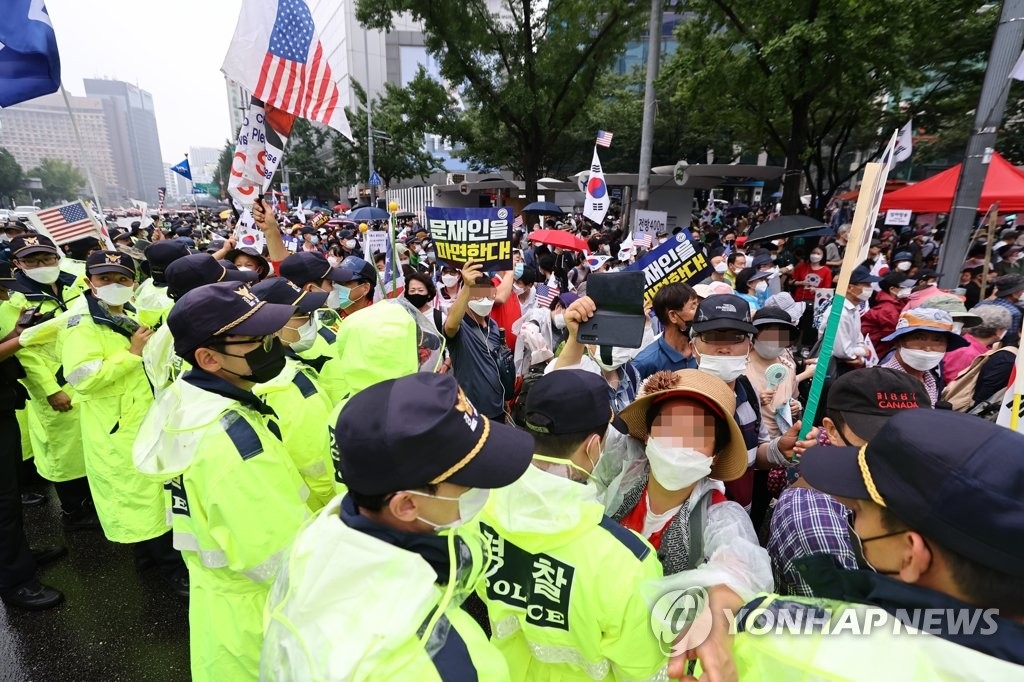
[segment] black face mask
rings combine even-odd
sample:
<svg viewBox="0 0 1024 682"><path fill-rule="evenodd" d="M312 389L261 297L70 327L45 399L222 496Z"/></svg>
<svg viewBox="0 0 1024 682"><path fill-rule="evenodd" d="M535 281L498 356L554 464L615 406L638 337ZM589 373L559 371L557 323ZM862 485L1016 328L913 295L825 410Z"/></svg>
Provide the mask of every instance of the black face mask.
<svg viewBox="0 0 1024 682"><path fill-rule="evenodd" d="M427 294L412 294L406 293L405 295L408 301L418 310L420 309L430 301L431 297Z"/></svg>
<svg viewBox="0 0 1024 682"><path fill-rule="evenodd" d="M279 337L273 337L269 350L262 345L242 355L237 355L224 352L225 355L245 359L250 369L250 374L246 375L239 374L225 368L224 371L234 374L243 380L260 384L268 382L278 376L284 368L286 363L285 349Z"/></svg>

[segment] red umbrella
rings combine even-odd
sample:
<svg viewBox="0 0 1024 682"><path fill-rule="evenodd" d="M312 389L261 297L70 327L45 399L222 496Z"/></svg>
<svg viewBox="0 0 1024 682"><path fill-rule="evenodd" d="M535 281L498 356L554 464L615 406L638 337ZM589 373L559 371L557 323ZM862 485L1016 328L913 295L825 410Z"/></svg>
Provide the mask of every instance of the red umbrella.
<svg viewBox="0 0 1024 682"><path fill-rule="evenodd" d="M337 213L347 212L350 208L350 206L346 204L339 203L333 207L333 211Z"/></svg>
<svg viewBox="0 0 1024 682"><path fill-rule="evenodd" d="M574 251L578 251L589 254L589 248L586 241L577 236L565 231L554 229L541 229L530 233L528 237L532 242L568 249Z"/></svg>

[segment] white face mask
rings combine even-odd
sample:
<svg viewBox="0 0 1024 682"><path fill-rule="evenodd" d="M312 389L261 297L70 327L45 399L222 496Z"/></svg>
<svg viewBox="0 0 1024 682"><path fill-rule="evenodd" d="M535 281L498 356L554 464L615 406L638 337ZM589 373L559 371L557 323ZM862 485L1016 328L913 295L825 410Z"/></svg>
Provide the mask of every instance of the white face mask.
<svg viewBox="0 0 1024 682"><path fill-rule="evenodd" d="M26 276L35 281L44 284L53 284L58 278L61 272L60 266L44 266L35 268L22 270Z"/></svg>
<svg viewBox="0 0 1024 682"><path fill-rule="evenodd" d="M728 269L727 263L723 261L717 264L714 268L716 273L720 274L724 274Z"/></svg>
<svg viewBox="0 0 1024 682"><path fill-rule="evenodd" d="M784 353L785 347L771 343L759 341L755 341L753 345L756 353L762 358L766 360L772 360L776 359Z"/></svg>
<svg viewBox="0 0 1024 682"><path fill-rule="evenodd" d="M896 270L903 272L909 271L911 267L911 262L906 261L902 261L896 264Z"/></svg>
<svg viewBox="0 0 1024 682"><path fill-rule="evenodd" d="M469 301L468 305L469 309L477 315L483 317L489 316L494 304L494 299L490 298L481 298L479 299L474 299Z"/></svg>
<svg viewBox="0 0 1024 682"><path fill-rule="evenodd" d="M133 287L126 286L118 284L109 284L99 287L97 287L95 291L97 297L104 302L112 306L121 306L128 302L132 297L134 293Z"/></svg>
<svg viewBox="0 0 1024 682"><path fill-rule="evenodd" d="M874 293L873 289L868 286L865 286L856 297L861 301L869 301L873 293Z"/></svg>
<svg viewBox="0 0 1024 682"><path fill-rule="evenodd" d="M822 259L822 254L812 253L809 257L810 262L815 263L820 263Z"/></svg>
<svg viewBox="0 0 1024 682"><path fill-rule="evenodd" d="M905 348L899 348L898 352L901 359L908 366L918 371L927 371L936 368L945 355L945 352L916 350Z"/></svg>
<svg viewBox="0 0 1024 682"><path fill-rule="evenodd" d="M355 249L356 245L356 241L353 239L349 239L344 242L345 247L350 250L351 250Z"/></svg>
<svg viewBox="0 0 1024 682"><path fill-rule="evenodd" d="M565 329L566 327L565 315L563 313L559 313L554 316L553 321L554 326L558 329L561 330Z"/></svg>
<svg viewBox="0 0 1024 682"><path fill-rule="evenodd" d="M761 293L767 290L768 286L767 282L762 279L757 281L754 288L756 293Z"/></svg>
<svg viewBox="0 0 1024 682"><path fill-rule="evenodd" d="M299 340L289 344L290 349L296 353L301 353L307 351L314 345L317 335L317 326L314 320L309 320L298 328L286 327L284 328L295 330L299 335Z"/></svg>
<svg viewBox="0 0 1024 682"><path fill-rule="evenodd" d="M675 446L651 437L646 444L646 453L654 479L667 490L674 491L681 490L710 475L713 462L712 458L692 448Z"/></svg>
<svg viewBox="0 0 1024 682"><path fill-rule="evenodd" d="M458 276L453 274L443 274L441 277L442 282L446 288L450 288L454 286L458 281Z"/></svg>
<svg viewBox="0 0 1024 682"><path fill-rule="evenodd" d="M247 266L236 266L237 270L240 271L246 272L253 271L253 269Z"/></svg>
<svg viewBox="0 0 1024 682"><path fill-rule="evenodd" d="M457 498L433 495L411 490L407 493L429 498L458 502L459 518L447 524L437 524L427 519L417 516L416 518L438 531L453 529L463 525L472 520L483 510L489 498L490 489L473 488L467 491Z"/></svg>
<svg viewBox="0 0 1024 682"><path fill-rule="evenodd" d="M329 263L332 267L339 267L342 261L340 258L332 256L328 256L327 259Z"/></svg>
<svg viewBox="0 0 1024 682"><path fill-rule="evenodd" d="M601 357L600 348L594 347L591 354L592 358L599 366L603 371L613 371L630 361L637 355L640 349L634 349L615 347L612 348L612 360L611 364L606 364Z"/></svg>
<svg viewBox="0 0 1024 682"><path fill-rule="evenodd" d="M912 293L912 288L906 287L908 288L900 288L896 294L896 298L901 299L908 298Z"/></svg>
<svg viewBox="0 0 1024 682"><path fill-rule="evenodd" d="M513 290L517 296L520 296L524 294L526 290L525 287L513 284Z"/></svg>
<svg viewBox="0 0 1024 682"><path fill-rule="evenodd" d="M745 372L747 366L748 360L747 356L700 355L698 359L698 368L720 378L727 383L735 380Z"/></svg>

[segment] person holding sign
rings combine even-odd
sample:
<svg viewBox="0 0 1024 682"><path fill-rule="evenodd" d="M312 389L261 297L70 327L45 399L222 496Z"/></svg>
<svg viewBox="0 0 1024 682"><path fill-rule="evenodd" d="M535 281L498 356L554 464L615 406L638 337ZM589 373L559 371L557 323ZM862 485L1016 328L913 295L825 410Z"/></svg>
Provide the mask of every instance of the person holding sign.
<svg viewBox="0 0 1024 682"><path fill-rule="evenodd" d="M851 275L845 298L842 301L842 314L835 338L832 355L836 360L836 374L839 376L850 370L865 367L869 351L866 346L861 328L861 314L858 307L859 303L868 301L874 293L871 284L881 281L879 277L872 275L867 267L857 266ZM837 303L834 299L833 306Z"/></svg>
<svg viewBox="0 0 1024 682"><path fill-rule="evenodd" d="M512 397L503 384L500 370L499 357L504 344L504 338L498 325L490 316L495 301L496 291L493 281L483 273L481 264L469 259L460 274L464 284L450 309L444 325L444 333L448 340L454 375L470 400L487 418L503 423L505 419L504 402Z"/></svg>

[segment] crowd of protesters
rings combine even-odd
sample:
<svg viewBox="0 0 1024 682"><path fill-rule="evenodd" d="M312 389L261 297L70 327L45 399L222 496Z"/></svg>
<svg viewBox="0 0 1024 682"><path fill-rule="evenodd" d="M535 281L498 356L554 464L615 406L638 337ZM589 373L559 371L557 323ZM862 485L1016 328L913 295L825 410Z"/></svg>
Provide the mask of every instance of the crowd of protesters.
<svg viewBox="0 0 1024 682"><path fill-rule="evenodd" d="M505 271L439 261L431 236L414 215L390 228L326 215L296 219L259 202L251 209L260 239L247 247L229 221L209 216L156 216L110 234L59 246L21 221L4 225L0 283L0 482L0 598L11 608L44 609L62 604L62 592L38 579L39 566L62 556L62 547L28 547L20 508L43 501L20 493L19 478L32 474L52 483L66 532L102 532L108 541L132 545L137 570L158 570L169 589L188 601L193 679L627 680L686 677L699 665L712 679L1012 679L1024 664L1024 437L995 422L1016 361L1024 293L1023 232L1008 223L994 244L973 243L957 287L937 288L944 225L877 228L842 297L834 291L851 234L844 207L828 212L833 236L750 241L751 231L773 216L769 208L710 205L686 227L705 248L707 279L661 286L647 310L639 349L581 344L578 329L600 311L586 289L593 274L624 270L684 228L640 239L613 217L602 227L568 215L540 219L544 226L581 236L589 254L534 242L528 224L513 235L513 259ZM830 637L820 626L866 611L886 626L858 637ZM682 623L663 603L698 590L706 616ZM913 620L921 609L984 614L981 636L956 619ZM820 620L818 629L763 631L765 617ZM813 374L827 366L825 389L815 414L807 414ZM369 252L374 231L394 233L395 248ZM834 306L840 319L833 338L824 338Z"/></svg>

